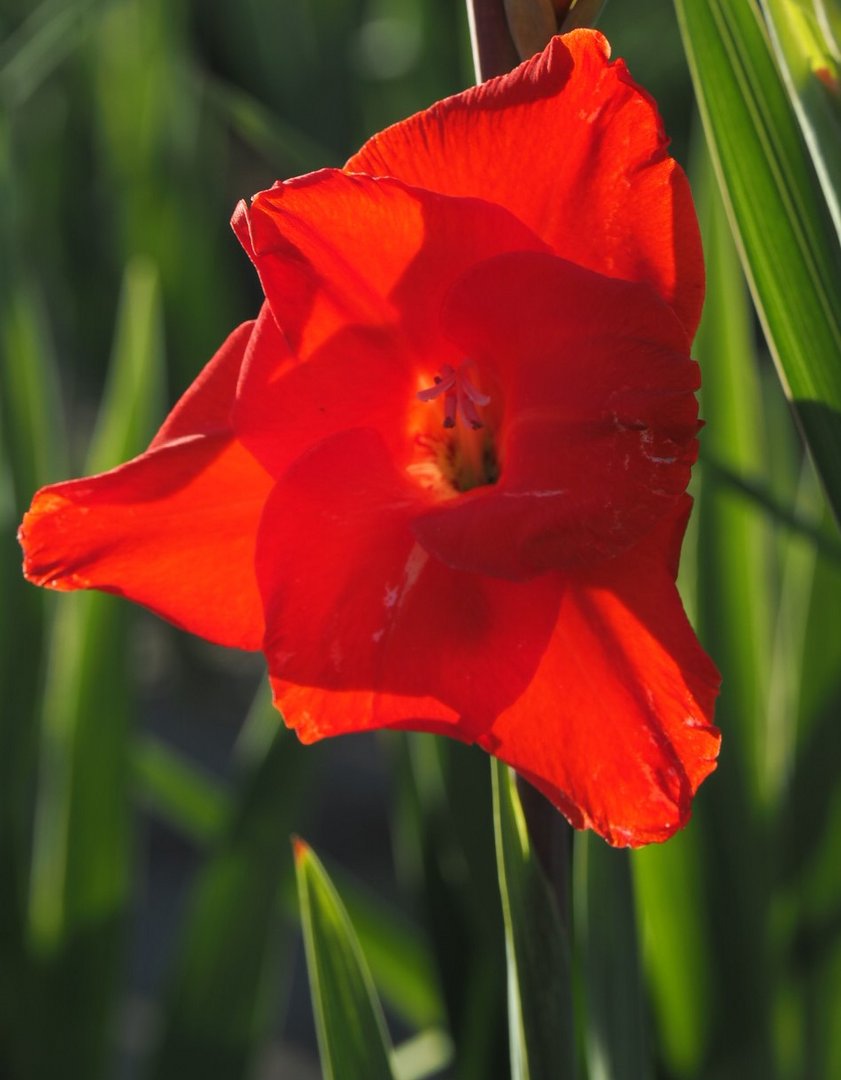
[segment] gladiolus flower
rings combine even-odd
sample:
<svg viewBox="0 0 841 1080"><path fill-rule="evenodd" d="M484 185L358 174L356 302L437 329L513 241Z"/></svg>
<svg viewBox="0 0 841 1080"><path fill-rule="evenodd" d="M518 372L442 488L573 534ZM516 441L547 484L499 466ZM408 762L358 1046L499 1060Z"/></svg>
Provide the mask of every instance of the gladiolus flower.
<svg viewBox="0 0 841 1080"><path fill-rule="evenodd" d="M686 488L696 455L698 370L688 355L702 304L704 265L686 177L669 157L657 109L595 31L575 31L502 78L455 96L373 137L346 165L280 183L237 208L232 225L256 267L267 299L257 319L236 329L176 406L145 454L109 473L46 487L37 494L20 530L28 579L58 589L97 588L129 597L212 642L265 652L277 704L303 741L380 727L437 732L477 744L520 771L578 827L592 827L617 846L665 839L688 819L692 794L714 767L720 738L711 721L719 677L687 623L674 581L689 504Z"/></svg>

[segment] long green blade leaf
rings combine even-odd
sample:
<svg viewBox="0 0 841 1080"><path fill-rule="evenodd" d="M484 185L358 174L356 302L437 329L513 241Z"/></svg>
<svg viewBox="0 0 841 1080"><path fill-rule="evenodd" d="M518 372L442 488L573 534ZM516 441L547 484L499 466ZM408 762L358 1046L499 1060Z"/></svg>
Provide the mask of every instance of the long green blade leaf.
<svg viewBox="0 0 841 1080"><path fill-rule="evenodd" d="M130 702L125 670L127 610L112 597L87 594L63 598L54 623L44 700L41 756L33 846L29 936L37 972L31 1009L35 1033L33 1041L33 1076L99 1076L109 1047L109 1020L114 1006L124 918L130 894L131 840L127 748ZM88 465L102 469L136 453L147 440L159 412L163 360L156 274L147 263L133 263L127 268L108 385ZM125 409L126 395L131 394L132 410Z"/></svg>
<svg viewBox="0 0 841 1080"><path fill-rule="evenodd" d="M707 923L702 886L703 853L698 828L691 826L665 844L653 844L632 854L635 892L643 937L646 973L651 991L659 1036L658 1047L672 1074L679 1076L699 1076L708 1051L711 1029L711 958L715 947Z"/></svg>
<svg viewBox="0 0 841 1080"><path fill-rule="evenodd" d="M331 868L332 878L339 890L361 945L378 992L386 1004L409 1024L419 1029L436 1027L443 1023L444 1009L427 942L418 927L369 889L365 889L337 868Z"/></svg>
<svg viewBox="0 0 841 1080"><path fill-rule="evenodd" d="M713 651L725 682L720 708L731 720L725 727L738 744L732 747L745 771L745 791L755 804L765 790L764 763L764 727L769 679L771 609L767 585L772 579L769 558L771 539L766 515L737 493L720 484L714 471L703 470L698 503L698 630ZM759 371L753 343L752 312L740 265L707 154L701 147L694 176L708 268L707 299L694 351L703 373L702 408L708 423L701 436L705 451L737 472L756 475L766 468L765 438Z"/></svg>
<svg viewBox="0 0 841 1080"><path fill-rule="evenodd" d="M841 66L832 53L832 46L823 29L816 9L802 0L761 0L771 34L771 39L782 70L789 93L837 232L841 238L841 85L839 81Z"/></svg>
<svg viewBox="0 0 841 1080"><path fill-rule="evenodd" d="M505 953L492 820L486 809L491 803L491 777L485 757L473 749L429 735L395 735L387 741L396 752L397 792L395 853L406 890L417 895L427 924L446 1009L447 1026L452 1035L455 1054L453 1073L461 1080L483 1080L494 1075L506 1053Z"/></svg>
<svg viewBox="0 0 841 1080"><path fill-rule="evenodd" d="M56 478L56 461L61 458L57 371L47 329L46 313L33 286L7 266L0 273L5 289L0 288L0 531L0 715L0 956L0 1075L23 1075L32 1041L26 1037L33 1014L20 990L26 979L28 865L34 795L32 781L38 750L39 700L47 626L48 598L24 582L20 570L20 549L16 539L17 526L35 488ZM0 191L5 198L9 192L0 163ZM0 162L7 147L0 141Z"/></svg>
<svg viewBox="0 0 841 1080"><path fill-rule="evenodd" d="M389 1058L390 1045L383 1016L364 957L346 911L324 868L309 846L297 839L294 843L295 862L310 984L324 1080L394 1080Z"/></svg>
<svg viewBox="0 0 841 1080"><path fill-rule="evenodd" d="M504 919L508 975L509 1030L512 1080L562 1080L575 1076L575 1043L569 941L560 921L557 904L533 851L514 776L504 764L492 758L493 799L497 860Z"/></svg>
<svg viewBox="0 0 841 1080"><path fill-rule="evenodd" d="M797 415L837 517L841 519L841 306L841 255L828 211L819 193L815 177L754 0L711 0L705 3L674 0L709 143L756 305L783 383L797 410Z"/></svg>

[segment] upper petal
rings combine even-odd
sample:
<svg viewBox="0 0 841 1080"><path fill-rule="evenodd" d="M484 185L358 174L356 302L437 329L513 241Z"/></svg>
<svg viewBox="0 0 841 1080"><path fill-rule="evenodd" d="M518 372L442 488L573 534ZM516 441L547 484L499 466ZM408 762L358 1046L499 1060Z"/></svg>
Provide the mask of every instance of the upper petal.
<svg viewBox="0 0 841 1080"><path fill-rule="evenodd" d="M677 312L691 338L697 327L703 299L704 275L699 232L686 176L666 152L668 142L653 100L631 80L624 62L608 63L608 42L595 31L579 30L552 40L545 51L508 74L443 101L373 137L344 167L349 171L395 177L416 186L453 195L478 195L509 209L563 257L604 274L652 284Z"/></svg>
<svg viewBox="0 0 841 1080"><path fill-rule="evenodd" d="M437 193L411 189L399 180L347 175L339 170L327 169L275 185L238 207L231 224L255 264L272 311L298 360L306 360L336 332L350 325L387 326L400 329L420 352L437 340L439 307L450 284L471 264L506 250L541 250L546 246L536 235L504 209L477 198L448 198Z"/></svg>
<svg viewBox="0 0 841 1080"><path fill-rule="evenodd" d="M687 503L633 551L600 564L596 573L565 579L555 630L527 691L477 741L531 781L579 828L592 827L613 844L634 846L665 839L688 821L692 795L714 767L721 736L711 722L720 678L687 622L672 576L673 555L688 511Z"/></svg>

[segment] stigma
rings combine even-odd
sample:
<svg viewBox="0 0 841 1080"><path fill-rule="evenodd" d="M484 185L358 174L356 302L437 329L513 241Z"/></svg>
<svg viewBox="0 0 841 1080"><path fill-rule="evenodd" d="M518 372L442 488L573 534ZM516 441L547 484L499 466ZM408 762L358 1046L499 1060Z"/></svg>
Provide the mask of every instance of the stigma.
<svg viewBox="0 0 841 1080"><path fill-rule="evenodd" d="M434 385L417 393L417 398L424 403L434 400L443 395L444 403L444 412L443 427L454 428L460 416L474 431L484 426L479 410L490 403L490 397L482 393L470 379L465 370L472 362L466 361L456 368L449 364L442 365L441 372L434 377Z"/></svg>

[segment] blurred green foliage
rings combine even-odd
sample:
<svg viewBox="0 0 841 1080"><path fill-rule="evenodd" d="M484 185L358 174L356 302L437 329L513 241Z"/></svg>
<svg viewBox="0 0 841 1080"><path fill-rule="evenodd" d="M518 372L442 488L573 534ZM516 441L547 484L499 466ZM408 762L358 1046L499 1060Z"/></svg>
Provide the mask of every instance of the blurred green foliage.
<svg viewBox="0 0 841 1080"><path fill-rule="evenodd" d="M257 281L226 224L236 201L282 177L343 161L370 133L472 82L464 10L449 0L243 0L3 0L0 15L0 1077L12 1079L273 1075L270 1056L308 1033L297 1024L294 876L287 836L330 821L332 747L300 748L278 725L262 695L244 720L253 676L107 597L47 597L22 582L14 533L33 491L43 483L108 465L134 452L233 325L256 313ZM680 580L691 615L725 678L718 716L725 735L721 767L702 789L691 828L668 844L626 856L587 837L576 853L577 890L571 928L578 1073L586 1078L650 1074L665 1078L820 1080L841 1076L841 729L841 564L838 541L779 387L747 293L731 231L693 117L691 84L671 3L653 0L645 5L608 4L600 26L661 104L677 157L692 164L708 257L709 299L696 351L705 372L703 458L696 477L698 506ZM488 764L481 754L443 740L392 735L380 741L390 777L394 878L385 897L330 863L349 921L315 856L307 856L311 947L364 953L398 1045L390 1066L402 1080L433 1074L475 1080L509 1077L505 999L518 960L539 947L522 922L515 937L511 912L538 894L530 851L517 847L514 791L498 770L497 842L506 903L499 901ZM145 985L129 948L148 872L145 840L152 818L182 843L195 870L168 952L168 973ZM195 747L178 747L156 712L174 689L227 717L206 717L208 738L236 743L228 769L211 768ZM289 1080L317 1075L312 1037L301 1063L278 1066ZM129 1023L139 997L152 1021L131 1044ZM337 994L359 991L351 964ZM514 999L538 1000L539 988L523 984Z"/></svg>

